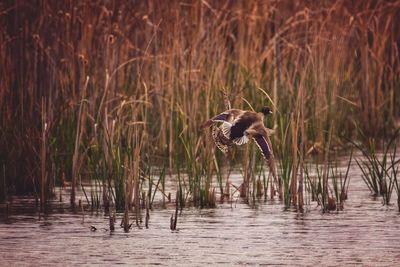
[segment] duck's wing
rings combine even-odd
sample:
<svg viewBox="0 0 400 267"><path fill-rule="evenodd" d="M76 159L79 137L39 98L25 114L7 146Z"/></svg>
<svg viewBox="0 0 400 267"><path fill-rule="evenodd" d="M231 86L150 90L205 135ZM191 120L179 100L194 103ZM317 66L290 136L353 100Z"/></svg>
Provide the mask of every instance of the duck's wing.
<svg viewBox="0 0 400 267"><path fill-rule="evenodd" d="M225 111L225 112L219 114L212 118L208 120L200 126L202 127L200 128L204 128L209 127L215 123L222 122L229 122L230 120L230 115L229 111Z"/></svg>
<svg viewBox="0 0 400 267"><path fill-rule="evenodd" d="M202 123L201 128L205 128L211 126L212 124L222 122L225 126L224 125L225 129L227 126L228 128L232 126L233 123L236 119L238 117L244 112L243 110L235 109L229 109L231 110L227 110L215 116L207 121L203 124ZM227 137L230 135L226 135Z"/></svg>
<svg viewBox="0 0 400 267"><path fill-rule="evenodd" d="M239 112L234 115L233 119L230 124L225 122L221 125L222 131L225 136L233 141L237 145L242 145L247 143L251 138L251 134L247 132L247 130L253 128L253 125L262 125L262 122L258 116L256 112L244 111L240 113Z"/></svg>
<svg viewBox="0 0 400 267"><path fill-rule="evenodd" d="M241 137L239 137L232 139L232 142L237 145L242 145L248 143L249 139L250 140L249 136L245 130L243 134ZM224 135L227 136L231 136L231 128L229 128L229 131L225 131L223 130ZM224 128L225 128L223 124L221 127Z"/></svg>
<svg viewBox="0 0 400 267"><path fill-rule="evenodd" d="M273 154L269 140L263 135L254 135L253 138L260 150L264 158L268 161L271 157Z"/></svg>
<svg viewBox="0 0 400 267"><path fill-rule="evenodd" d="M226 122L230 121L230 119L231 115L229 111L225 111L225 112L219 114L212 118L211 121L216 122Z"/></svg>
<svg viewBox="0 0 400 267"><path fill-rule="evenodd" d="M267 132L264 127L260 126L256 127L251 130L251 135L259 148L275 180L277 180L277 170L271 143L270 139Z"/></svg>
<svg viewBox="0 0 400 267"><path fill-rule="evenodd" d="M245 144L250 140L248 136L246 135L241 136L243 137L233 139L232 142L237 145L241 145Z"/></svg>
<svg viewBox="0 0 400 267"><path fill-rule="evenodd" d="M218 127L214 125L212 127L212 136L214 141L216 145L224 154L228 154L231 151L232 141L225 137L222 132L221 128Z"/></svg>
<svg viewBox="0 0 400 267"><path fill-rule="evenodd" d="M277 170L274 155L272 150L272 146L269 137L266 135L258 135L253 137L257 145L260 149L263 156L266 161L267 164L273 177L276 182L278 181Z"/></svg>

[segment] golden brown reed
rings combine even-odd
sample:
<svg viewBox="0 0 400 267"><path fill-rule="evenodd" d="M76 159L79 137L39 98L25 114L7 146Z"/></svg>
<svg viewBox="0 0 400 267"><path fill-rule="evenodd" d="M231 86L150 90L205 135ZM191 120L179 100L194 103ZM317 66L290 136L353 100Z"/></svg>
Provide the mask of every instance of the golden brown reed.
<svg viewBox="0 0 400 267"><path fill-rule="evenodd" d="M137 181L140 174L140 163L145 158L151 165L167 162L171 172L177 160L186 159L183 141L193 146L193 160L204 159L209 178L215 171L215 161L209 150L210 140L198 130L198 124L224 109L223 87L235 108L247 108L246 101L256 108L269 103L274 109L273 124L291 121L293 149L291 153L296 160L292 192L296 189L297 165L300 169L301 182L304 152L312 146L326 147L328 136L332 147L340 145L340 135L352 137L359 127L367 136L382 137L393 129L400 115L399 74L400 3L396 1L316 1L156 1L81 1L74 3L66 1L48 1L42 2L12 1L0 4L0 163L4 172L10 192L45 191L37 185L45 183L47 177L61 177L63 173L76 184L79 175L89 171L95 150L103 155L96 163L109 173L105 179L111 186L116 169L113 165L121 154L121 148L130 147L122 152L134 154L118 160L126 169L126 190L139 197ZM206 192L214 192L208 185L213 181L207 178ZM247 170L253 166L246 163L246 175L253 175ZM282 143L276 134L275 145ZM245 157L252 157L246 149Z"/></svg>

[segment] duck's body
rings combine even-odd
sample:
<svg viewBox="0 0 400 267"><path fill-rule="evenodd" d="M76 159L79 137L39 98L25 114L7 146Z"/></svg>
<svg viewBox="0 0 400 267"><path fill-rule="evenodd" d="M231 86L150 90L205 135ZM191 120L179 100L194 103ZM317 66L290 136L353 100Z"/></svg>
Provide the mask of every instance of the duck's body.
<svg viewBox="0 0 400 267"><path fill-rule="evenodd" d="M277 178L276 168L271 143L269 137L268 130L263 124L264 116L272 113L268 107L263 107L261 112L257 112L234 109L227 110L214 117L206 122L203 127L212 126L212 135L215 143L222 152L227 153L233 144L242 145L248 142L252 138L253 138L265 159L275 179ZM222 123L220 127L214 126L218 123Z"/></svg>

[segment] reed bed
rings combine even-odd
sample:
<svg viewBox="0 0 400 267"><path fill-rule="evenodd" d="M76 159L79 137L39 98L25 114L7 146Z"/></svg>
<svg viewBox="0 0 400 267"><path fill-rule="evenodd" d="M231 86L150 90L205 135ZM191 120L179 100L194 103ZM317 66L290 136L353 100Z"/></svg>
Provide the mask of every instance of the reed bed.
<svg viewBox="0 0 400 267"><path fill-rule="evenodd" d="M303 175L307 152L319 152L329 158L329 150L343 146L343 136L351 140L359 139L356 129L361 129L368 137L387 139L398 126L400 111L399 20L399 1L361 1L356 3L336 0L320 2L262 1L151 1L8 1L0 3L0 164L3 174L1 198L11 194L32 193L43 205L52 197L54 185L67 185L72 187L71 204L76 202L76 190L89 181L92 189L87 201L94 207L102 205L111 211L124 209L126 214L135 209L136 224L141 221L141 202L150 207L157 189L163 196L164 206L168 195L165 189L165 179L176 181L180 209L190 202L199 207L214 207L217 189L222 194L229 186L227 175L234 164L241 164L244 178L243 197L267 196L268 185L274 197L274 186L267 176L262 179L257 167L262 161L252 147L235 150L229 168L223 167L227 159L214 149L210 136L198 129L201 123L224 109L224 91L234 108L257 109L264 105L273 106L274 116L266 121L268 127L276 129L272 139L281 168L279 172L282 182L278 191L282 190L285 204L303 209ZM160 179L152 179L151 174L157 167L166 166ZM326 191L329 171L325 169L323 186ZM126 231L130 223L127 214L124 222Z"/></svg>

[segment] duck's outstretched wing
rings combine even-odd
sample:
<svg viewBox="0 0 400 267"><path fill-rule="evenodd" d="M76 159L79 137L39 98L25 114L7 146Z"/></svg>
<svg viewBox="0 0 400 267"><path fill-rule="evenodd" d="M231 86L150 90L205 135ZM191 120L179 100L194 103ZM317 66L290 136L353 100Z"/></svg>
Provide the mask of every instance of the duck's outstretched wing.
<svg viewBox="0 0 400 267"><path fill-rule="evenodd" d="M208 120L204 123L202 124L200 128L205 129L203 128L209 127L215 123L221 122L228 123L229 123L230 117L231 117L229 112L227 111L224 112Z"/></svg>
<svg viewBox="0 0 400 267"><path fill-rule="evenodd" d="M222 132L221 128L218 127L214 125L212 127L212 136L215 143L218 148L225 154L226 154L230 153L232 145L232 141L225 137L223 133Z"/></svg>
<svg viewBox="0 0 400 267"><path fill-rule="evenodd" d="M226 111L222 113L217 115L210 120L213 122L228 122L230 117L231 117L231 115L229 111Z"/></svg>
<svg viewBox="0 0 400 267"><path fill-rule="evenodd" d="M234 144L238 145L242 145L247 143L250 140L247 135L243 135L242 137L238 138L236 138L232 140Z"/></svg>
<svg viewBox="0 0 400 267"><path fill-rule="evenodd" d="M215 116L207 121L203 124L202 123L201 128L205 128L211 126L212 124L221 122L228 126L231 126L233 121L244 112L244 111L236 109L232 109L223 112Z"/></svg>
<svg viewBox="0 0 400 267"><path fill-rule="evenodd" d="M265 136L261 135L254 135L253 138L260 150L263 156L266 160L269 160L272 154L272 150L270 145L268 141L266 140Z"/></svg>
<svg viewBox="0 0 400 267"><path fill-rule="evenodd" d="M212 129L212 136L215 143L218 148L224 153L229 153L233 144L240 145L245 143L250 139L246 136L242 136L241 138L236 138L232 140L230 139L231 128L242 114L243 115L245 111L237 109L230 109L219 114L210 119L200 126L204 129L204 128L212 126L211 131ZM220 127L215 126L218 123L222 123Z"/></svg>
<svg viewBox="0 0 400 267"><path fill-rule="evenodd" d="M253 135L253 140L254 139L262 154L275 180L277 180L277 170L273 152L271 143L269 138L267 134L255 134L257 135Z"/></svg>

